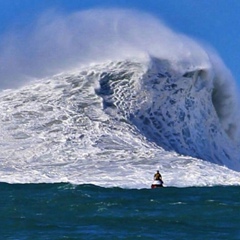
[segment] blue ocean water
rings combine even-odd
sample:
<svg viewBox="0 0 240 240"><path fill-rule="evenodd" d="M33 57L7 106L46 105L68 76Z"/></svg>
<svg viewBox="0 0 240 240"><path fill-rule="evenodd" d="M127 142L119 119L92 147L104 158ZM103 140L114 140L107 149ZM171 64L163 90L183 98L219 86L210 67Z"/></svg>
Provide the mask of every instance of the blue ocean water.
<svg viewBox="0 0 240 240"><path fill-rule="evenodd" d="M115 239L213 239L240 239L240 231L239 227L240 217L240 187L195 187L183 188L167 187L159 189L138 189L104 188L93 185L74 185L66 183L44 184L14 184L0 183L1 199L1 239Z"/></svg>

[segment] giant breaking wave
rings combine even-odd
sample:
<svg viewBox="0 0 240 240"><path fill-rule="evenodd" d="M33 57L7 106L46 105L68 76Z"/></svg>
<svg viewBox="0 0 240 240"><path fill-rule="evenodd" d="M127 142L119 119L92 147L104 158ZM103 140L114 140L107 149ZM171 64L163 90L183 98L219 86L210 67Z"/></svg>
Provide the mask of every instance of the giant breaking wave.
<svg viewBox="0 0 240 240"><path fill-rule="evenodd" d="M207 51L195 42L184 36L174 33L153 18L145 15L145 20L140 32L139 24L143 23L141 14L127 11L109 11L98 10L76 14L65 19L62 24L66 28L80 22L77 32L68 30L68 47L58 39L57 52L60 48L78 52L74 55L64 54L59 56L60 61L51 65L51 59L46 57L47 66L41 63L40 69L43 74L49 74L49 68L57 73L59 64L64 73L26 83L21 88L2 91L0 98L0 122L1 180L11 182L22 182L65 181L138 187L144 185L154 169L160 166L169 185L200 185L225 183L236 176L232 183L238 182L239 178L237 173L226 175L226 168L216 167L217 165L240 171L238 104L231 75L218 57L213 52ZM37 37L41 39L39 33L44 32L44 36L59 36L59 30L51 27L60 22L58 18L41 28L37 35L32 34L28 40L33 44ZM212 171L220 173L224 180L212 180ZM29 66L12 74L31 74ZM96 24L98 30L94 34L93 42L89 39ZM73 65L70 59L79 64L76 70L69 70ZM7 79L13 76L8 72L4 72ZM20 48L19 54L21 60L24 48ZM98 21L93 17L93 13L99 16ZM32 60L34 67L40 62ZM57 42L54 38L50 47ZM107 39L102 39L102 35L107 35ZM206 178L202 181L202 172ZM96 57L94 64L92 56ZM129 181L124 181L127 175ZM83 40L82 33L87 40ZM68 48L72 44L74 48Z"/></svg>

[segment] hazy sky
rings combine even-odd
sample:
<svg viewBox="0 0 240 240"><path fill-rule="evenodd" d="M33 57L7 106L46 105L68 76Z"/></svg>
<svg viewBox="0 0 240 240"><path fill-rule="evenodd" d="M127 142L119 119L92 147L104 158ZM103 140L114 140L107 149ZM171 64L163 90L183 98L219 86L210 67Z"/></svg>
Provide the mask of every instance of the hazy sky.
<svg viewBox="0 0 240 240"><path fill-rule="evenodd" d="M199 41L209 45L215 49L231 72L240 87L240 70L239 66L240 58L240 20L239 16L240 8L240 0L147 0L0 0L0 41L8 42L8 36L26 31L35 25L38 19L47 12L50 16L52 12L57 12L63 14L70 14L79 11L95 8L120 8L138 10L148 13L162 20L168 26L175 31L182 33ZM4 47L1 47L0 58L4 55ZM19 35L26 36L26 33ZM11 66L14 68L14 61ZM22 43L25 40L21 39ZM15 49L11 51L14 53Z"/></svg>

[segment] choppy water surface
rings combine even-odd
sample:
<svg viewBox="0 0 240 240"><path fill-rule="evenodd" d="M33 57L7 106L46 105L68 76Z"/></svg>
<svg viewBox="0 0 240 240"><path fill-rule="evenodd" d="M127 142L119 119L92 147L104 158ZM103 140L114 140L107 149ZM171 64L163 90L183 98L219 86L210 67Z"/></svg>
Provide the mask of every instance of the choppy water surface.
<svg viewBox="0 0 240 240"><path fill-rule="evenodd" d="M11 185L0 183L1 199L1 236L5 239L116 239L156 239L160 237L164 239L240 239L239 220L240 202L239 204L240 191L239 187L202 187L180 188L143 189L139 190L115 188L103 188L92 185L83 185L77 186L69 184L15 184Z"/></svg>

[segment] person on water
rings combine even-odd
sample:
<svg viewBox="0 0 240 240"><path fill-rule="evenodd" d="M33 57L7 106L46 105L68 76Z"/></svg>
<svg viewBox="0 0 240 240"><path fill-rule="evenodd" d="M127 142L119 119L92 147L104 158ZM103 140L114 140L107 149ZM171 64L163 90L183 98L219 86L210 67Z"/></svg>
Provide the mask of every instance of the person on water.
<svg viewBox="0 0 240 240"><path fill-rule="evenodd" d="M158 180L162 182L163 183L162 177L158 169L157 171L154 175L154 180Z"/></svg>
<svg viewBox="0 0 240 240"><path fill-rule="evenodd" d="M161 174L160 173L158 169L157 171L154 175L154 180L151 186L152 190L154 188L158 188L163 187L163 182Z"/></svg>

